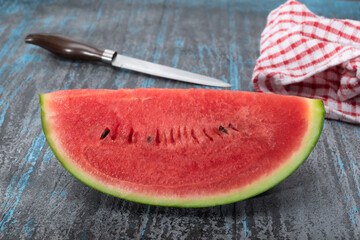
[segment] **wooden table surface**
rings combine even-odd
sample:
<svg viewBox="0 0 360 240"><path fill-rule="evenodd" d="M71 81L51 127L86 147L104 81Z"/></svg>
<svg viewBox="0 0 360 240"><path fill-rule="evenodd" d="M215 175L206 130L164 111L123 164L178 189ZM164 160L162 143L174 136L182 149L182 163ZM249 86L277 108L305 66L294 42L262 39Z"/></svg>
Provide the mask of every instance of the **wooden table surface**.
<svg viewBox="0 0 360 240"><path fill-rule="evenodd" d="M199 88L200 86L152 77L99 64L63 60L35 46L24 44L26 34L39 32L65 35L86 41L100 47L117 50L122 54L214 77L232 83L232 90L254 91L250 79L259 51L259 39L266 22L267 14L285 1L257 1L253 0L229 1L160 0L140 1L85 1L47 0L43 1L0 1L0 239L247 239L357 239L360 235L360 126L326 120L319 142L309 157L299 169L282 183L259 196L229 205L198 209L185 209L149 206L121 200L94 190L81 183L62 167L53 154L46 141L41 126L38 94L64 89L87 88L106 88L110 89L147 87L166 88ZM332 18L347 18L360 20L360 3L353 1L308 1L304 2L314 13Z"/></svg>

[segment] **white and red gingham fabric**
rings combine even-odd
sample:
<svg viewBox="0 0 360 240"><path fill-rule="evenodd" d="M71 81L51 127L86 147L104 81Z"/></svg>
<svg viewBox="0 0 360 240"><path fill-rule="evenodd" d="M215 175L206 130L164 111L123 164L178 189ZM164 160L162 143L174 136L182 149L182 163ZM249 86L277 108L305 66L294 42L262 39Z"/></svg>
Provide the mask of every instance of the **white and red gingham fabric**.
<svg viewBox="0 0 360 240"><path fill-rule="evenodd" d="M312 98L322 99L325 106L327 118L345 121L352 123L360 123L360 21L329 19L315 15L304 5L296 1L288 1L269 14L266 26L261 36L260 54L255 67L252 79L255 89L260 92L270 92L287 95L295 95Z"/></svg>

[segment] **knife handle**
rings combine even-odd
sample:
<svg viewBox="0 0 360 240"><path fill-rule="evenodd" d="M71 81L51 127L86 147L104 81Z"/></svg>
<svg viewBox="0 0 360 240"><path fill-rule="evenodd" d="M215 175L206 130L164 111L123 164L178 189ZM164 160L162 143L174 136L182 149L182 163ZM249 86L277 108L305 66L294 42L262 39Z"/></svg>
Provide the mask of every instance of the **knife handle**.
<svg viewBox="0 0 360 240"><path fill-rule="evenodd" d="M114 51L106 49L102 50L81 42L68 38L60 36L43 34L30 34L25 38L25 42L36 45L48 50L56 55L66 58L74 60L84 60L111 63L116 54Z"/></svg>

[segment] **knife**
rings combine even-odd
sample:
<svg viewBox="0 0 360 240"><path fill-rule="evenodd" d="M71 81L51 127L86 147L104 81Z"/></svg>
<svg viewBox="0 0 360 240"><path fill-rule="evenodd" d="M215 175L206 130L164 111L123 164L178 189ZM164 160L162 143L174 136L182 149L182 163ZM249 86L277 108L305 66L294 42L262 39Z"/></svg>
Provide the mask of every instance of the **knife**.
<svg viewBox="0 0 360 240"><path fill-rule="evenodd" d="M114 51L109 49L101 50L97 48L81 42L65 37L53 35L41 34L30 34L25 38L25 42L42 47L59 56L75 60L87 60L107 63L112 65L112 66L156 76L181 81L203 85L222 87L231 87L231 85L225 82L212 78L198 74L193 73L162 65L149 62L121 55Z"/></svg>

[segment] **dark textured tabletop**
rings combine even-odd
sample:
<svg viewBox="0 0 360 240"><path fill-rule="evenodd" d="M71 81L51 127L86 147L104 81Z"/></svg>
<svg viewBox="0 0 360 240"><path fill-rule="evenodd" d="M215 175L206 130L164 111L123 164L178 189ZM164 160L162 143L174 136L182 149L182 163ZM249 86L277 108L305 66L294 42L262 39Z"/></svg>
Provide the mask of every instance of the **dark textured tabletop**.
<svg viewBox="0 0 360 240"><path fill-rule="evenodd" d="M109 196L86 186L64 169L54 156L47 143L41 126L38 94L64 89L89 88L106 88L110 89L150 87L163 88L200 88L200 86L152 77L99 64L64 60L42 49L23 43L26 34L39 32L66 35L105 48L116 50L122 54L214 77L232 83L232 90L254 91L250 80L256 60L259 55L259 39L266 22L267 14L285 1L215 1L197 1L191 0L163 1L159 0L141 1L80 1L49 0L45 1L0 1L0 239L247 239L360 239L360 127L326 119L318 144L303 165L283 182L259 196L243 201L222 206L196 209L188 209L148 206L130 202ZM353 1L309 1L304 2L314 13L332 18L347 18L360 20L360 3Z"/></svg>

